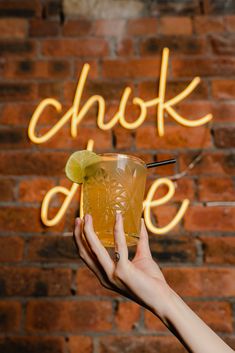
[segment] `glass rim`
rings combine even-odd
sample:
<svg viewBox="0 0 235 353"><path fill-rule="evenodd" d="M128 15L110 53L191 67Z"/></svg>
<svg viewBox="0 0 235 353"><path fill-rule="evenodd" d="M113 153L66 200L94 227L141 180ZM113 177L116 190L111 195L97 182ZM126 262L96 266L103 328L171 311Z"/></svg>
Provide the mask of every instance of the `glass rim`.
<svg viewBox="0 0 235 353"><path fill-rule="evenodd" d="M134 161L139 163L145 167L146 167L147 169L146 164L141 158L131 155L119 153L111 152L109 153L99 153L98 155L102 157L106 157L104 156L111 157L121 157L119 158L134 160Z"/></svg>

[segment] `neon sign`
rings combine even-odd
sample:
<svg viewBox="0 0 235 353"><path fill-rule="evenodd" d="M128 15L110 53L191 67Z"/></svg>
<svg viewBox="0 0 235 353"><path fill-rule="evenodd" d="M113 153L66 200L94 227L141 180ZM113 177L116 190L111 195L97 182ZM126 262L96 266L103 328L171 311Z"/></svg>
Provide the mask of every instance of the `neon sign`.
<svg viewBox="0 0 235 353"><path fill-rule="evenodd" d="M77 86L72 106L59 120L54 126L41 136L36 136L36 129L38 121L43 111L49 106L54 107L59 114L62 110L62 106L60 102L53 98L44 99L38 106L33 114L28 127L28 136L33 143L40 144L44 143L54 136L65 124L71 120L70 132L72 137L76 138L78 134L78 126L89 110L94 104L98 104L97 121L98 128L105 130L112 129L118 122L124 129L135 129L142 125L147 116L147 108L157 106L157 132L159 136L164 137L164 111L178 123L184 126L191 127L196 127L207 123L213 118L212 114L208 114L196 120L190 120L177 113L173 107L187 97L196 87L201 82L199 77L194 78L183 91L170 100L165 101L165 95L167 87L167 73L169 57L169 48L164 48L162 56L159 84L159 96L149 101L145 101L139 97L133 97L132 103L138 106L140 110L139 117L133 122L127 122L125 118L125 109L131 93L131 87L126 87L123 92L117 111L109 122L104 123L105 109L105 101L103 97L99 95L94 95L89 98L82 107L80 107L82 96L90 67L89 64L84 64ZM164 204L171 199L175 191L175 187L172 181L166 178L160 178L154 182L150 188L146 199L143 204L145 221L148 228L153 234L163 234L169 232L183 217L189 205L189 200L184 199L176 215L173 219L167 226L160 228L155 227L151 220L151 208ZM56 225L64 215L79 186L73 183L70 190L61 186L57 186L48 191L42 203L41 214L42 221L45 225L50 227ZM48 219L48 211L52 197L58 193L65 194L65 198L56 216L52 219ZM161 185L165 185L169 188L167 194L162 198L153 200L154 194ZM94 141L89 139L87 149L93 150ZM80 215L82 211L82 199L81 197L80 208Z"/></svg>

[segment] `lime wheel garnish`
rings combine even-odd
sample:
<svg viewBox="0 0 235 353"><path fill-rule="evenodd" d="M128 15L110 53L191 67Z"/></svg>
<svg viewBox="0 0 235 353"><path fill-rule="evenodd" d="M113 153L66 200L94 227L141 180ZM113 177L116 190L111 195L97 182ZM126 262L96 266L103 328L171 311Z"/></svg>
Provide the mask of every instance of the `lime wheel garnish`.
<svg viewBox="0 0 235 353"><path fill-rule="evenodd" d="M85 168L89 165L95 163L97 163L100 159L100 157L95 153L91 151L86 150L82 150L80 151L74 152L69 158L66 164L65 171L67 178L72 182L80 184L84 182L85 174Z"/></svg>

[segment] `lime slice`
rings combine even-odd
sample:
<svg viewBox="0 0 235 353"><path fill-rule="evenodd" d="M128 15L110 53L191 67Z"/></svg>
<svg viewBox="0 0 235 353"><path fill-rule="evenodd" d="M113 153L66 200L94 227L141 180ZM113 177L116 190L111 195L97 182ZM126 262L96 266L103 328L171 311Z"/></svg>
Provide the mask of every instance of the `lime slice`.
<svg viewBox="0 0 235 353"><path fill-rule="evenodd" d="M67 178L73 182L80 184L83 183L85 175L85 168L90 164L98 162L100 158L97 154L91 151L86 150L82 150L80 151L74 152L69 158L66 164L65 171Z"/></svg>

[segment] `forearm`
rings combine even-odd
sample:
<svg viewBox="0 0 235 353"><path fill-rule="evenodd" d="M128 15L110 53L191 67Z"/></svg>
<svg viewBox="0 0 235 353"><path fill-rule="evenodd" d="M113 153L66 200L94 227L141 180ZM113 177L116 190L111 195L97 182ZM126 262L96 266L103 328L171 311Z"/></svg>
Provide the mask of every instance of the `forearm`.
<svg viewBox="0 0 235 353"><path fill-rule="evenodd" d="M165 324L177 337L189 352L194 353L230 353L234 352L224 341L197 316L177 294L171 289L172 298L168 304L168 308L164 317L160 317ZM158 309L157 308L155 312L159 317L158 313Z"/></svg>
<svg viewBox="0 0 235 353"><path fill-rule="evenodd" d="M114 234L116 250L120 256L118 261L113 262L109 254L102 244L94 231L91 216L86 215L84 229L85 243L83 237L81 220L77 218L77 224L75 230L75 237L79 250L79 254L84 261L98 277L101 283L110 289L132 299L150 310L157 315L178 338L190 353L232 353L233 351L192 311L174 291L170 289L158 265L153 261L150 250L148 240L148 235L143 220L142 223L140 237L137 247L134 259L130 262L128 258L128 252L121 214L117 218L114 230Z"/></svg>

